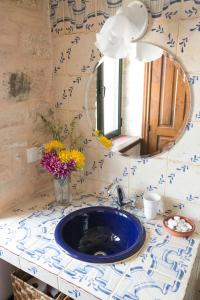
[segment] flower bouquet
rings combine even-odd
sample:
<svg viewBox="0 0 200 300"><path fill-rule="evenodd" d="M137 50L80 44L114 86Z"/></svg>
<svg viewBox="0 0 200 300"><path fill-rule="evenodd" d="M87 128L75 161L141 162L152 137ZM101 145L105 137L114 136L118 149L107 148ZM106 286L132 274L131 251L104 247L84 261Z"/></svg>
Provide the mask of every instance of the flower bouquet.
<svg viewBox="0 0 200 300"><path fill-rule="evenodd" d="M70 188L71 176L72 172L83 169L85 162L85 158L84 154L80 151L71 147L75 147L75 142L71 143L69 149L66 149L64 144L62 141L63 137L61 134L63 130L61 125L57 123L56 125L51 121L47 120L45 116L40 116L52 134L54 139L49 142L43 146L41 164L42 168L48 172L53 175L54 181L54 188L56 200L60 203L66 204L70 204L71 200L71 193ZM72 135L74 127L74 120L71 125L71 129L69 132L71 142L72 140Z"/></svg>
<svg viewBox="0 0 200 300"><path fill-rule="evenodd" d="M48 143L44 145L43 153L41 161L41 165L47 172L51 173L54 177L54 182L55 196L57 201L61 203L69 204L71 200L70 183L70 177L72 172L83 168L85 163L85 157L83 153L77 150L67 150L62 142L58 140L53 140Z"/></svg>

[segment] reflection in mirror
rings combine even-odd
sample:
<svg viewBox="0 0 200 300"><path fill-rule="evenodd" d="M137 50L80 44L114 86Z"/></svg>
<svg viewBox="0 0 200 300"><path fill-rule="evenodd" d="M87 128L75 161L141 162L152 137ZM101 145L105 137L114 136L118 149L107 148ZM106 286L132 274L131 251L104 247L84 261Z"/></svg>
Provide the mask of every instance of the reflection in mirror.
<svg viewBox="0 0 200 300"><path fill-rule="evenodd" d="M105 137L111 140L110 144L111 150L129 156L135 157L146 156L152 156L168 149L172 147L183 132L190 113L190 100L189 85L186 76L181 67L170 54L158 47L147 43L138 42L133 45L133 49L129 57L122 59L116 59L104 57L97 67L90 81L87 94L86 101L87 112L94 131L98 132L97 137Z"/></svg>

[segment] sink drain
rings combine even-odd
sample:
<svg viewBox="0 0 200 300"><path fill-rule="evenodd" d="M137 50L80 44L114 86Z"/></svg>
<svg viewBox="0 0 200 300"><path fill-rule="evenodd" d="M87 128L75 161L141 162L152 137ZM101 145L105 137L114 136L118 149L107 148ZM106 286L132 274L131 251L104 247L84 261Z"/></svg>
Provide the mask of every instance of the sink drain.
<svg viewBox="0 0 200 300"><path fill-rule="evenodd" d="M98 251L93 254L96 256L106 256L108 254L106 252L102 251Z"/></svg>

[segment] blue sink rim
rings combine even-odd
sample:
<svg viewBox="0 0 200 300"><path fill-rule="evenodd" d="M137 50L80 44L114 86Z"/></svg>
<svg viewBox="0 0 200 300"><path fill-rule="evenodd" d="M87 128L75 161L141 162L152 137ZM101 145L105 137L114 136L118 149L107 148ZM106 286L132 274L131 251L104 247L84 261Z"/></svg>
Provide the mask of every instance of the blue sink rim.
<svg viewBox="0 0 200 300"><path fill-rule="evenodd" d="M70 213L63 218L57 225L54 234L56 242L72 257L79 260L87 262L98 263L110 263L120 261L128 258L140 250L143 245L146 238L146 232L143 226L138 218L126 211L119 209L106 206L92 206L89 207L78 209ZM76 216L86 213L92 212L96 212L98 211L103 212L103 211L107 212L111 212L118 215L122 215L130 220L136 224L140 231L137 239L134 244L130 247L116 254L102 256L98 256L86 254L78 251L69 246L63 239L62 234L62 229L65 225L68 222Z"/></svg>

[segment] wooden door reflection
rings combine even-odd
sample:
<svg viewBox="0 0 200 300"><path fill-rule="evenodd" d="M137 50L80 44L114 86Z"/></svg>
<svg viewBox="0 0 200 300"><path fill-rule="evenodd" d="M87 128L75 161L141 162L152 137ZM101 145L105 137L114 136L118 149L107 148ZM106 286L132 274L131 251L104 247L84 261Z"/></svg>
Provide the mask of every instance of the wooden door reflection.
<svg viewBox="0 0 200 300"><path fill-rule="evenodd" d="M149 63L145 64L144 98L143 119L142 136L141 155L146 155L158 153L171 147L175 142L178 137L185 126L190 112L190 104L189 85L185 74L179 65L166 53L164 53L161 58Z"/></svg>

